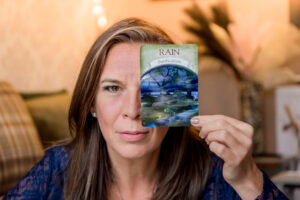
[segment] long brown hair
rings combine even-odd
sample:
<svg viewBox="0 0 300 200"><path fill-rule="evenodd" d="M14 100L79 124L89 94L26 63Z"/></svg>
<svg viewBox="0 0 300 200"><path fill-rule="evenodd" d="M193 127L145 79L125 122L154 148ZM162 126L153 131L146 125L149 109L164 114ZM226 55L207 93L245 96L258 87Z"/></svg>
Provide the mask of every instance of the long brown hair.
<svg viewBox="0 0 300 200"><path fill-rule="evenodd" d="M73 200L86 199L95 199L107 200L108 196L107 191L113 180L111 166L106 144L96 119L91 115L90 110L93 104L101 74L103 69L107 54L113 45L124 42L131 43L170 44L174 43L168 35L158 27L136 18L129 18L116 23L98 37L89 52L84 62L74 90L69 112L69 125L71 133L76 137L67 145L70 149L71 153L67 173L67 181L64 187L64 195L65 199ZM207 179L209 171L210 158L207 146L201 142L198 138L187 129L182 128L170 128L162 143L158 165L159 177L156 189L153 193L152 199L159 200L173 200L178 199L195 200L199 198L204 189Z"/></svg>

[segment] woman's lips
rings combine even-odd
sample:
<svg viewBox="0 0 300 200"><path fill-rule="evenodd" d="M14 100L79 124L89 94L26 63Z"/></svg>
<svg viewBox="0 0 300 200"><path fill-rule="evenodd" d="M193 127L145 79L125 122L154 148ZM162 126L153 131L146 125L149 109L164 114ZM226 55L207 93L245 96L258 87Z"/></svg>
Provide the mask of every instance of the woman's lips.
<svg viewBox="0 0 300 200"><path fill-rule="evenodd" d="M122 140L129 142L135 142L141 140L146 137L146 136L148 133L147 131L143 132L139 131L125 131L121 132L118 132Z"/></svg>

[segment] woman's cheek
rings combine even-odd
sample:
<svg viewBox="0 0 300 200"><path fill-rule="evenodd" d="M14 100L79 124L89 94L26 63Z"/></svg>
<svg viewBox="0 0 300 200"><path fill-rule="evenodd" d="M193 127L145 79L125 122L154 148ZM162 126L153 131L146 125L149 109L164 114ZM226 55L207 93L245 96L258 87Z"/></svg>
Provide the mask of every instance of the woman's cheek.
<svg viewBox="0 0 300 200"><path fill-rule="evenodd" d="M122 105L121 104L122 100L120 99L121 97L114 96L112 97L100 97L97 102L98 106L97 105L98 109L100 123L102 120L102 122L111 123L117 120L117 119L121 114Z"/></svg>

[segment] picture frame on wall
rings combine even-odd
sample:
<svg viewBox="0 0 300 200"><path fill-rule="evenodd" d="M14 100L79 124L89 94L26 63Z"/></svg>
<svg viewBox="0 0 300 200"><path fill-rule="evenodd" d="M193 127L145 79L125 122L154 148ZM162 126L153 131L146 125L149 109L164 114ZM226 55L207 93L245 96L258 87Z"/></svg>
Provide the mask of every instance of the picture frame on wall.
<svg viewBox="0 0 300 200"><path fill-rule="evenodd" d="M298 153L298 147L300 150L300 108L299 104L300 100L300 85L294 85L290 86L282 86L276 89L274 99L275 97L275 126L276 148L276 152L281 155L286 157L293 156Z"/></svg>
<svg viewBox="0 0 300 200"><path fill-rule="evenodd" d="M266 153L278 155L284 157L292 157L296 155L298 150L298 144L300 150L300 108L299 104L300 100L300 87L299 83L294 85L287 85L278 87L269 91L265 91L264 98L264 129L265 151Z"/></svg>

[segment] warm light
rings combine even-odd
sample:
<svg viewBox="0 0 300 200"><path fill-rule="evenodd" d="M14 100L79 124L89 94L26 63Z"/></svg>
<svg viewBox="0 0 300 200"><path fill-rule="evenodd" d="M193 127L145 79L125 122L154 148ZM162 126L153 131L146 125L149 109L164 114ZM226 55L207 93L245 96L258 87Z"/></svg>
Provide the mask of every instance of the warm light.
<svg viewBox="0 0 300 200"><path fill-rule="evenodd" d="M93 10L93 14L95 15L99 15L103 13L103 7L99 5L95 5L97 6L94 6Z"/></svg>
<svg viewBox="0 0 300 200"><path fill-rule="evenodd" d="M101 28L102 27L106 26L107 22L107 20L105 16L102 16L98 18L98 24Z"/></svg>
<svg viewBox="0 0 300 200"><path fill-rule="evenodd" d="M107 21L108 21L106 17L105 10L102 4L103 0L93 0L94 3L92 12L93 12L94 15L98 17L97 22L98 26L102 28L106 26L107 25Z"/></svg>

